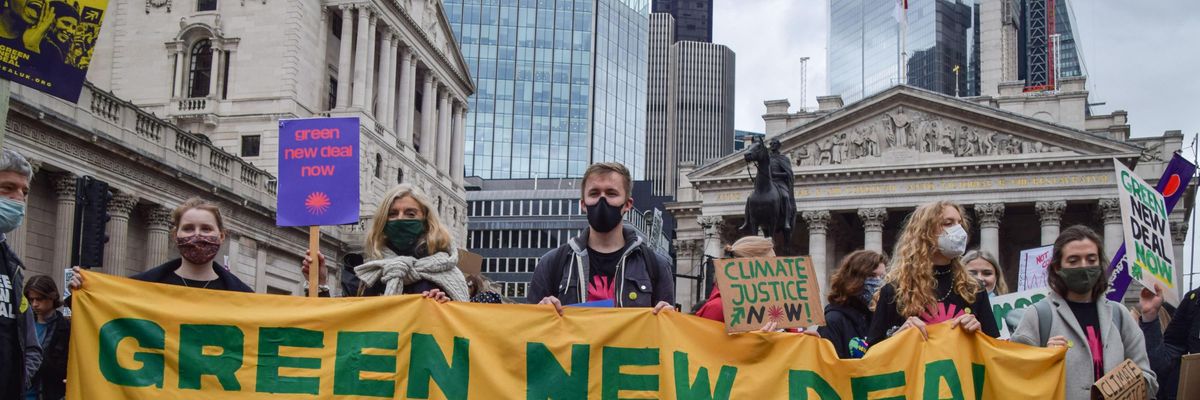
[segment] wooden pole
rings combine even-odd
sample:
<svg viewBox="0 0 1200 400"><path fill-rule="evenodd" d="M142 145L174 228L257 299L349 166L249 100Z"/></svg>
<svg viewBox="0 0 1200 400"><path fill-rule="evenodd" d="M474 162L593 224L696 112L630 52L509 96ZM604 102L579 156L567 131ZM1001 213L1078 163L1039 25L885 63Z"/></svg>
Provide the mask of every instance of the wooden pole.
<svg viewBox="0 0 1200 400"><path fill-rule="evenodd" d="M310 226L309 254L312 258L313 263L310 263L309 274L308 279L309 283L308 288L308 297L318 297L319 275L319 266L318 261L319 257L320 231L320 226Z"/></svg>

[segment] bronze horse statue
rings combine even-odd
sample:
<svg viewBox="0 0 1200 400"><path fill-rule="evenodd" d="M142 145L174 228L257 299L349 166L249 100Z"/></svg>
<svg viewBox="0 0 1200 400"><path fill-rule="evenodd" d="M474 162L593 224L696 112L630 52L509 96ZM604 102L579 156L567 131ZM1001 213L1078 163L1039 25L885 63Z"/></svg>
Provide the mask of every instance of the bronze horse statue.
<svg viewBox="0 0 1200 400"><path fill-rule="evenodd" d="M756 235L761 233L764 237L771 237L778 233L782 233L782 238L785 243L791 238L792 224L787 221L790 213L787 206L790 199L787 192L782 192L773 182L771 173L772 159L771 150L763 143L761 138L755 137L751 146L744 153L744 161L756 164L757 173L754 177L754 190L748 197L745 208L745 222L739 229L747 233ZM790 176L790 164L787 172Z"/></svg>

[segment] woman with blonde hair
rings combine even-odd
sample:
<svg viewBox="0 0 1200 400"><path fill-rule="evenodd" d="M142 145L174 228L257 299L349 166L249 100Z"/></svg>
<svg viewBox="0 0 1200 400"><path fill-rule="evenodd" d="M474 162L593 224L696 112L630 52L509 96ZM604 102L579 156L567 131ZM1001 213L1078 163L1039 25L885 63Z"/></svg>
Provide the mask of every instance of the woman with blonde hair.
<svg viewBox="0 0 1200 400"><path fill-rule="evenodd" d="M739 239L731 245L726 245L724 250L727 258L776 257L773 241L769 238L757 236L747 236ZM724 322L722 299L718 287L714 284L710 296L696 313L697 316L717 321Z"/></svg>
<svg viewBox="0 0 1200 400"><path fill-rule="evenodd" d="M981 281L990 297L994 297L1000 295L1008 294L1009 290L1002 270L995 256L990 252L978 249L969 251L962 257L962 263L969 273L975 278Z"/></svg>
<svg viewBox="0 0 1200 400"><path fill-rule="evenodd" d="M457 267L458 253L450 235L440 222L438 214L429 198L418 188L408 184L400 184L388 191L373 217L364 245L365 264L355 266L345 265L342 276L343 292L353 295L366 296L405 294L420 294L441 301L470 301L469 292L465 278ZM324 255L318 254L319 276L319 293L328 297L327 272ZM306 256L302 264L302 270L306 278L311 258Z"/></svg>
<svg viewBox="0 0 1200 400"><path fill-rule="evenodd" d="M927 338L926 325L947 321L970 332L981 330L993 338L999 335L988 297L979 281L969 275L959 258L964 252L968 241L967 224L962 207L952 202L940 201L919 206L909 217L898 240L892 266L884 278L885 283L874 301L874 312L866 340L873 345L906 329L916 328Z"/></svg>

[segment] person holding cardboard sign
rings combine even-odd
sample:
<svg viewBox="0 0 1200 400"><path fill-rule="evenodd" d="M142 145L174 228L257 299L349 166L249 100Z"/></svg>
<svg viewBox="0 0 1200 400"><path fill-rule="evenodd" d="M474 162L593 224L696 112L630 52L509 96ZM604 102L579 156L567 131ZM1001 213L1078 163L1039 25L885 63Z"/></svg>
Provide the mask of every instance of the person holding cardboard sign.
<svg viewBox="0 0 1200 400"><path fill-rule="evenodd" d="M364 245L367 262L357 266L345 265L342 276L343 293L359 296L418 294L440 301L470 301L468 285L462 273L457 267L458 253L449 234L440 221L436 210L428 198L420 189L409 184L400 184L388 191L373 217ZM328 274L324 255L318 253L317 262L319 270L319 296L327 297L331 294L326 282ZM307 255L302 262L302 274L307 277L312 258Z"/></svg>
<svg viewBox="0 0 1200 400"><path fill-rule="evenodd" d="M1055 241L1047 278L1050 291L1046 297L1033 306L1034 310L1025 312L1020 323L1011 336L1011 341L1035 346L1066 347L1066 399L1090 399L1092 384L1128 359L1133 361L1144 375L1151 395L1157 392L1156 374L1151 370L1145 347L1145 340L1139 327L1122 305L1105 298L1108 283L1101 237L1088 227L1077 225L1063 230Z"/></svg>
<svg viewBox="0 0 1200 400"><path fill-rule="evenodd" d="M987 294L982 285L968 274L960 259L965 250L968 239L963 207L951 202L939 201L921 205L909 216L898 241L892 267L885 278L885 284L875 299L875 311L868 332L868 343L873 345L904 330L914 328L927 338L926 325L947 321L970 332L981 330L989 336L998 337L999 333Z"/></svg>

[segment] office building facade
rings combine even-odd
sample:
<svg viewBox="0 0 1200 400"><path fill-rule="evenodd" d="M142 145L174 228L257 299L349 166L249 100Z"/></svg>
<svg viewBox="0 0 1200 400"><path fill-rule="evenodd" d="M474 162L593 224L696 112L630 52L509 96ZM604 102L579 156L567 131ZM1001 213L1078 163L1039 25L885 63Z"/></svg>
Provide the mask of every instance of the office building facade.
<svg viewBox="0 0 1200 400"><path fill-rule="evenodd" d="M675 40L680 41L712 42L712 26L713 16L712 12L713 0L653 0L653 13L670 13L676 22L674 29Z"/></svg>

